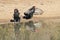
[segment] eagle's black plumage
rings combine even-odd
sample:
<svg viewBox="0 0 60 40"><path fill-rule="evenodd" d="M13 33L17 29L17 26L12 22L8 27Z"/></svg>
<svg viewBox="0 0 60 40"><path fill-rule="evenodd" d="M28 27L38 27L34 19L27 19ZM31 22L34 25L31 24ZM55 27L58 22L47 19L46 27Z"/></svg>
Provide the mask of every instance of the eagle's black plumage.
<svg viewBox="0 0 60 40"><path fill-rule="evenodd" d="M19 13L18 9L14 9L13 19L15 20L9 20L12 22L16 22L20 21L20 17L19 16L20 13Z"/></svg>
<svg viewBox="0 0 60 40"><path fill-rule="evenodd" d="M32 18L35 11L35 6L33 6L33 7L28 10L28 11L23 14L26 15L22 18L27 19L31 19Z"/></svg>
<svg viewBox="0 0 60 40"><path fill-rule="evenodd" d="M17 22L20 21L20 19L19 14L20 14L18 10L19 9L14 9L14 15L13 13L14 18L13 16L14 20L15 21Z"/></svg>

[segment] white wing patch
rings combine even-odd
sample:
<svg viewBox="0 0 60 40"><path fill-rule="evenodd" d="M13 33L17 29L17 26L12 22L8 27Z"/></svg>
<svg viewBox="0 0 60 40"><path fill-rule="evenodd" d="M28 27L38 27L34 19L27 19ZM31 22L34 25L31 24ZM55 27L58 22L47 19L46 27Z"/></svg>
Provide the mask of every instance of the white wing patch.
<svg viewBox="0 0 60 40"><path fill-rule="evenodd" d="M44 11L42 9L36 8L34 15L42 15Z"/></svg>

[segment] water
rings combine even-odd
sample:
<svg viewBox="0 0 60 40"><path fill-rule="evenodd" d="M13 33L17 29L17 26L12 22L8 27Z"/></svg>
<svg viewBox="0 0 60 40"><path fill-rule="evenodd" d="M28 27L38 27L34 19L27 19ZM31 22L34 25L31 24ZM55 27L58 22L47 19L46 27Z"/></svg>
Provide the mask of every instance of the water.
<svg viewBox="0 0 60 40"><path fill-rule="evenodd" d="M19 23L10 23L4 24L0 24L0 40L60 40L60 20L59 22L60 19L47 19L45 20L41 20L37 22L31 21Z"/></svg>

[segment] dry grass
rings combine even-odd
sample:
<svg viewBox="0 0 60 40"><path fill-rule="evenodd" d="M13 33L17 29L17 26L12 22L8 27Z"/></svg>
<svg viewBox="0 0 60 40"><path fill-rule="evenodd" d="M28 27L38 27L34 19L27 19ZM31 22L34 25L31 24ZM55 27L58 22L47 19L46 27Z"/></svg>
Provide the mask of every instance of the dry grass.
<svg viewBox="0 0 60 40"><path fill-rule="evenodd" d="M26 30L25 22L21 23L15 23L14 25L14 23L0 24L0 40L60 40L60 19L41 19L37 22L41 22L42 24L43 25L39 28L34 29L39 31L35 32L29 30Z"/></svg>

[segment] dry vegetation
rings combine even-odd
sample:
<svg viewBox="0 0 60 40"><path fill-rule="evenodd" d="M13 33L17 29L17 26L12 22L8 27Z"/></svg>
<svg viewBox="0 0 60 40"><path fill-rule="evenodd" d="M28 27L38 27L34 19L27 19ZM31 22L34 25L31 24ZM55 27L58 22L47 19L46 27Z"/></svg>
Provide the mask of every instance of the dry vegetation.
<svg viewBox="0 0 60 40"><path fill-rule="evenodd" d="M59 8L60 8L60 0L0 0L0 40L60 40L60 9ZM35 17L38 17L38 18L32 18L32 19L34 22L40 22L42 24L42 26L40 26L40 28L36 28L37 32L33 32L29 30L26 30L26 28L25 28L25 22L28 22L25 20L22 19L22 21L21 21L22 23L19 23L19 24L14 24L14 23L11 23L9 22L11 18L12 20L14 9L17 8L21 14L20 16L23 16L23 13L28 10L29 8L31 8L34 4L37 8L42 9L44 12L42 15L39 15L39 17L38 17L38 15L35 15ZM41 17L40 19L39 17ZM7 22L9 22L8 24ZM38 19L36 20L36 19ZM53 17L53 18L52 18ZM8 20L9 20L9 21ZM29 21L29 20L28 21Z"/></svg>
<svg viewBox="0 0 60 40"><path fill-rule="evenodd" d="M14 23L0 24L0 40L60 40L60 19L55 19L51 18L53 19L41 19L37 22L39 22L43 25L39 28L34 29L39 31L35 32L29 30L26 30L25 25L24 27L25 23L26 22L18 23L20 24L15 23L14 25ZM35 20L35 22L36 22L36 21Z"/></svg>

